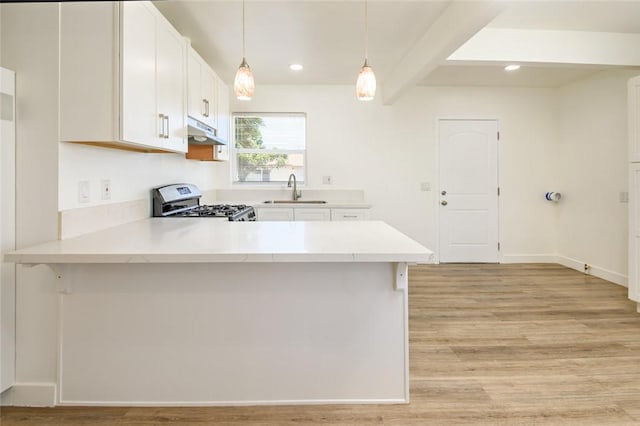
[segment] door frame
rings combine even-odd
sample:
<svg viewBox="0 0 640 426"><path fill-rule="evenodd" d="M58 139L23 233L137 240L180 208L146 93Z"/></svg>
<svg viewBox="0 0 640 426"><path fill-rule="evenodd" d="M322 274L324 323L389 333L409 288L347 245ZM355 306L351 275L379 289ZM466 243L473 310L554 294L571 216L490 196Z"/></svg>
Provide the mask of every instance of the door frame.
<svg viewBox="0 0 640 426"><path fill-rule="evenodd" d="M433 204L435 213L435 226L436 252L435 259L436 263L440 263L440 204L440 144L440 121L495 121L497 125L498 133L502 133L500 124L502 120L500 116L483 116L479 115L474 117L464 116L436 116L435 121L435 147L434 151L435 155L434 161L435 165L435 188ZM498 196L497 216L498 224L498 242L502 243L502 196ZM502 187L501 182L500 163L502 134L498 140L496 165L497 164L498 187ZM498 264L503 263L503 253L502 244L498 253Z"/></svg>

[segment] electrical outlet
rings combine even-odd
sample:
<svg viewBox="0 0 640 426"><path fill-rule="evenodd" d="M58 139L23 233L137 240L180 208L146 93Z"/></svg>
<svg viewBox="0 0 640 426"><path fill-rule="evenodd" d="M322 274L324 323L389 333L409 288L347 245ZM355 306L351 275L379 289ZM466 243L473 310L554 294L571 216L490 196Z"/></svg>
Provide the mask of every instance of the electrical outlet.
<svg viewBox="0 0 640 426"><path fill-rule="evenodd" d="M111 198L111 190L110 179L102 179L101 182L101 199L104 200L110 200Z"/></svg>
<svg viewBox="0 0 640 426"><path fill-rule="evenodd" d="M90 202L90 183L88 180L78 181L78 201L81 203L86 203Z"/></svg>
<svg viewBox="0 0 640 426"><path fill-rule="evenodd" d="M430 191L431 189L430 182L421 182L420 185L420 190L424 192Z"/></svg>
<svg viewBox="0 0 640 426"><path fill-rule="evenodd" d="M327 184L328 185L332 184L332 176L323 176L322 179L323 184Z"/></svg>

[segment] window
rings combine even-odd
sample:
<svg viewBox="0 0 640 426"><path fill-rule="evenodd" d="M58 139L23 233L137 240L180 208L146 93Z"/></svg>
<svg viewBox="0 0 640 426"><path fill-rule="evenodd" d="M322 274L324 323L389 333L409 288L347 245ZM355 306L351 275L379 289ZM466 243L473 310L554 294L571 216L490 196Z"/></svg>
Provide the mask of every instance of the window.
<svg viewBox="0 0 640 426"><path fill-rule="evenodd" d="M304 183L306 176L306 115L302 113L233 113L235 149L233 151L233 183L287 183L290 174L294 174L299 183Z"/></svg>

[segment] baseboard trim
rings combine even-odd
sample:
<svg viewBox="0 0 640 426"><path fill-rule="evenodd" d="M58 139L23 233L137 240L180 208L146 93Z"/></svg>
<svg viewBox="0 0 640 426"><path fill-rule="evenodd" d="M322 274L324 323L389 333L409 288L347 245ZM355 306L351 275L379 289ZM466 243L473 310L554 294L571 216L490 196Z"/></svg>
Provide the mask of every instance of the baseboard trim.
<svg viewBox="0 0 640 426"><path fill-rule="evenodd" d="M624 287L628 287L628 276L603 268L581 261L568 257L557 255L557 263L575 270L585 273L584 268L584 264L589 264L591 269L585 274L591 275L606 280Z"/></svg>
<svg viewBox="0 0 640 426"><path fill-rule="evenodd" d="M317 400L313 399L307 400L259 400L237 401L165 401L161 402L151 401L61 401L59 405L62 406L131 406L140 407L186 407L231 406L259 406L282 405L330 405L383 404L408 404L410 399L395 399L321 399Z"/></svg>
<svg viewBox="0 0 640 426"><path fill-rule="evenodd" d="M52 407L56 405L56 387L55 383L17 383L2 394L2 405L7 406L44 407Z"/></svg>
<svg viewBox="0 0 640 426"><path fill-rule="evenodd" d="M503 255L501 263L507 264L516 263L557 263L557 256L554 254L544 254L540 255Z"/></svg>

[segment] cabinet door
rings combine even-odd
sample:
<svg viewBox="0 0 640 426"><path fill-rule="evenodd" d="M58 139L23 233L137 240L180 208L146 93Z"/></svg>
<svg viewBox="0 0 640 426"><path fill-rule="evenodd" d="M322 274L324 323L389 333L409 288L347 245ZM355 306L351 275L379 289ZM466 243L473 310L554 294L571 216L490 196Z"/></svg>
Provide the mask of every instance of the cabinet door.
<svg viewBox="0 0 640 426"><path fill-rule="evenodd" d="M218 102L218 121L217 136L227 143L227 145L216 146L217 151L216 154L216 159L220 161L229 161L230 127L230 117L229 94L229 89L222 80L218 79L217 89L218 88L217 94Z"/></svg>
<svg viewBox="0 0 640 426"><path fill-rule="evenodd" d="M256 208L257 220L260 221L294 221L294 208Z"/></svg>
<svg viewBox="0 0 640 426"><path fill-rule="evenodd" d="M201 62L199 57L193 48L188 48L188 65L187 63L188 72L187 84L188 88L188 115L200 121L204 121L205 105L202 94L201 75Z"/></svg>
<svg viewBox="0 0 640 426"><path fill-rule="evenodd" d="M201 74L202 94L205 104L204 123L216 129L217 127L217 109L216 86L217 75L213 71L205 62L201 69Z"/></svg>
<svg viewBox="0 0 640 426"><path fill-rule="evenodd" d="M630 299L640 303L640 163L631 163L629 171L629 252L628 295Z"/></svg>
<svg viewBox="0 0 640 426"><path fill-rule="evenodd" d="M217 81L217 126L217 136L228 144L230 137L230 117L229 94L229 89L223 81L218 78Z"/></svg>
<svg viewBox="0 0 640 426"><path fill-rule="evenodd" d="M294 215L295 221L330 221L331 217L330 209L326 208L294 208Z"/></svg>
<svg viewBox="0 0 640 426"><path fill-rule="evenodd" d="M369 213L367 209L331 209L331 221L347 221L368 220L368 213Z"/></svg>
<svg viewBox="0 0 640 426"><path fill-rule="evenodd" d="M629 162L640 162L640 77L634 77L628 81L628 128L629 150Z"/></svg>
<svg viewBox="0 0 640 426"><path fill-rule="evenodd" d="M139 2L122 2L121 14L121 83L121 139L128 142L158 147L162 145L160 137L162 123L157 114L156 85L156 16L152 6Z"/></svg>
<svg viewBox="0 0 640 426"><path fill-rule="evenodd" d="M186 86L185 71L185 55L186 45L184 39L163 18L158 17L157 85L158 101L158 114L160 119L164 121L161 126L161 131L163 135L163 147L168 150L180 152L187 152L185 113L185 90Z"/></svg>

